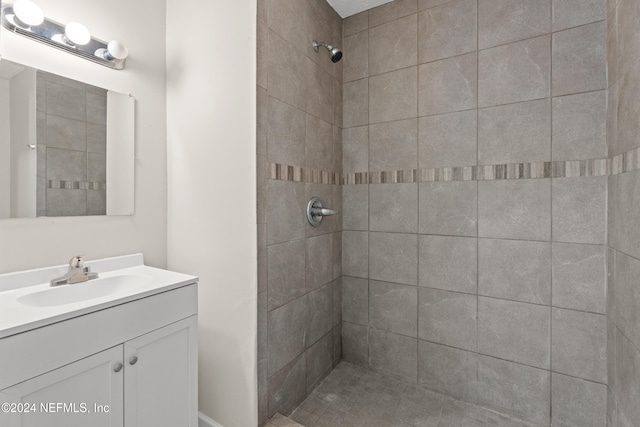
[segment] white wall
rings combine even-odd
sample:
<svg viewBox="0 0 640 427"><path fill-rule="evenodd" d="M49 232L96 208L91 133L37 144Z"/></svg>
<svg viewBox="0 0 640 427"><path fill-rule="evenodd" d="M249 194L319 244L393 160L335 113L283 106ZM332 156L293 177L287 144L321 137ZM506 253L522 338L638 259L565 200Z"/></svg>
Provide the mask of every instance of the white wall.
<svg viewBox="0 0 640 427"><path fill-rule="evenodd" d="M10 182L11 218L36 218L36 168L37 152L28 146L36 144L36 71L32 69L25 69L11 79L10 84L10 158L11 163Z"/></svg>
<svg viewBox="0 0 640 427"><path fill-rule="evenodd" d="M257 425L256 324L257 261L256 257L255 137L256 0L211 1L184 0L167 2L167 102L169 167L168 264L171 269L200 275L199 297L200 363L199 407L202 412L226 427L248 427Z"/></svg>
<svg viewBox="0 0 640 427"><path fill-rule="evenodd" d="M5 218L9 218L10 214L10 147L9 143L10 133L10 108L9 104L10 96L9 81L0 79L0 219Z"/></svg>
<svg viewBox="0 0 640 427"><path fill-rule="evenodd" d="M2 29L0 54L8 59L41 69L124 93L131 92L136 99L136 150L139 157L136 166L136 204L134 217L95 217L16 219L0 220L0 272L65 263L73 254L84 254L88 259L143 251L147 263L158 267L166 267L166 131L165 2L154 0L91 2L84 0L38 0L46 15L59 22L78 21L84 23L96 37L108 40L114 38L121 39L129 48L130 54L125 71L116 71L35 42Z"/></svg>

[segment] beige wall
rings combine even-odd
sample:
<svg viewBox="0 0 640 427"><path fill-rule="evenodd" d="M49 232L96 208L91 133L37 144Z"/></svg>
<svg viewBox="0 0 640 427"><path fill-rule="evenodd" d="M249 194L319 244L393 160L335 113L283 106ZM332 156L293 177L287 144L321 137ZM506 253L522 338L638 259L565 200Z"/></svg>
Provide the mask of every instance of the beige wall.
<svg viewBox="0 0 640 427"><path fill-rule="evenodd" d="M168 268L199 275L199 410L226 427L242 427L255 425L257 419L256 386L256 285L255 106L255 30L256 0L209 2L189 1L167 2L167 102L169 166L168 171Z"/></svg>
<svg viewBox="0 0 640 427"><path fill-rule="evenodd" d="M16 219L0 221L0 272L65 263L73 254L83 254L90 259L139 252L144 252L146 263L160 267L166 266L166 152L165 69L165 16L164 3L148 0L132 2L122 0L106 3L90 3L79 0L39 0L39 4L47 16L60 22L78 21L84 23L96 37L103 39L119 38L125 42L131 53L124 71L115 71L69 54L12 34L2 28L0 50L4 58L116 91L132 94L137 99L136 116L136 148L138 159L136 166L136 198L135 215L131 217L74 217L50 219Z"/></svg>

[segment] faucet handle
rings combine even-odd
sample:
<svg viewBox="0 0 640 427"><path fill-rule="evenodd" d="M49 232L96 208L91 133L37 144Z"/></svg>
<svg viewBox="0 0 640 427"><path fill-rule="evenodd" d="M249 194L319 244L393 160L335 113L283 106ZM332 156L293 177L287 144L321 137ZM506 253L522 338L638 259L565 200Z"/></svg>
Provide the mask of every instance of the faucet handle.
<svg viewBox="0 0 640 427"><path fill-rule="evenodd" d="M82 268L84 264L84 256L80 255L79 256L75 256L70 259L69 264L71 267L76 268Z"/></svg>

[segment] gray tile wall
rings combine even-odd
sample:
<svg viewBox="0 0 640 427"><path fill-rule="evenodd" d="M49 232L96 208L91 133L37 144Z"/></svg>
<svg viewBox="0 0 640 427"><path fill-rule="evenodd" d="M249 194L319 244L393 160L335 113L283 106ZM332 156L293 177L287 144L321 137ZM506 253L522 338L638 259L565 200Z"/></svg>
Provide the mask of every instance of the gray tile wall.
<svg viewBox="0 0 640 427"><path fill-rule="evenodd" d="M503 411L542 425L604 426L607 405L606 273L607 176L347 185L343 187L343 359L413 383ZM344 20L343 169L347 173L607 158L606 123L617 121L607 116L606 0L398 0ZM638 321L630 305L638 292L630 290L623 298L619 321L626 326ZM629 361L626 372L639 365L629 346L640 341L640 333L626 335L628 340L615 344ZM633 110L627 113L624 133L628 140L633 133ZM630 396L638 396L627 376L621 386ZM618 183L619 191L640 191L632 182ZM626 91L639 87L630 77L624 80ZM640 47L631 35L624 40L632 46ZM619 204L630 213L632 202ZM640 246L627 243L627 252ZM619 0L628 7L638 2ZM631 20L626 25L638 33ZM636 414L625 412L627 420Z"/></svg>
<svg viewBox="0 0 640 427"><path fill-rule="evenodd" d="M276 412L289 414L342 358L342 220L338 217L326 218L320 227L314 229L308 224L304 211L311 196L319 196L327 207L342 210L342 188L338 185L268 179L268 163L275 163L327 172L342 172L342 92L343 63L332 64L326 51L314 52L310 43L315 39L342 47L342 21L324 0L258 0L257 33L257 152L258 198L258 367L259 426ZM358 115L344 117L345 121L353 123L363 119ZM351 94L351 88L345 87L344 91Z"/></svg>
<svg viewBox="0 0 640 427"><path fill-rule="evenodd" d="M608 267L607 318L608 389L607 408L607 426L640 426L640 323L640 239L637 208L640 197L640 170L609 176L608 191L608 238L607 263ZM607 25L608 99L606 137L609 156L613 157L640 146L638 139L638 114L640 106L637 96L640 85L640 68L637 51L640 46L640 2L627 0L608 0L606 5Z"/></svg>
<svg viewBox="0 0 640 427"><path fill-rule="evenodd" d="M106 113L107 95L106 90L42 71L38 71L36 81L36 94L37 126L36 137L38 150L37 203L37 216L69 216L106 215Z"/></svg>

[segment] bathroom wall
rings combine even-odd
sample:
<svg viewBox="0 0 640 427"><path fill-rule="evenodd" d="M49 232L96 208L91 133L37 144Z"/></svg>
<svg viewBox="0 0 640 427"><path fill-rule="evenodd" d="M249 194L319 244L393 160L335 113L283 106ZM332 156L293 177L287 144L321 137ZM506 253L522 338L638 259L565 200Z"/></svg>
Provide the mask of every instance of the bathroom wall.
<svg viewBox="0 0 640 427"><path fill-rule="evenodd" d="M0 218L8 218L10 215L10 172L11 167L10 156L10 148L9 144L0 144ZM0 140L6 141L10 141L10 92L9 81L5 80L0 80Z"/></svg>
<svg viewBox="0 0 640 427"><path fill-rule="evenodd" d="M81 254L93 259L143 251L147 264L166 268L166 236L167 220L166 178L165 41L165 3L147 0L135 2L120 0L107 3L88 3L82 0L37 0L46 15L60 22L80 21L84 23L96 37L103 39L117 38L123 40L131 51L126 70L116 71L2 30L0 50L4 58L80 81L124 93L131 93L136 99L136 202L134 216L110 217L105 216L0 220L0 272L66 263L72 255Z"/></svg>
<svg viewBox="0 0 640 427"><path fill-rule="evenodd" d="M607 2L607 49L609 99L607 121L607 143L611 160L611 175L609 179L608 226L608 303L607 307L608 323L608 399L607 426L634 427L640 426L640 305L640 232L638 226L638 206L640 202L640 174L638 128L638 114L640 110L640 65L638 53L640 46L640 3L632 0L612 0Z"/></svg>
<svg viewBox="0 0 640 427"><path fill-rule="evenodd" d="M36 216L62 216L106 215L106 136L107 90L68 79L49 73L37 71L36 84L37 101L36 105L39 127L36 133L36 142L38 157L37 191Z"/></svg>
<svg viewBox="0 0 640 427"><path fill-rule="evenodd" d="M276 412L289 414L341 358L341 216L327 217L317 229L308 224L305 214L307 202L312 196L319 196L326 207L340 210L342 198L340 183L342 156L341 134L342 120L342 63L332 64L326 50L315 53L311 44L314 39L341 46L342 40L342 20L324 0L259 0L257 20L258 39L257 106L258 115L257 144L258 203L257 222L258 246L258 375L259 425Z"/></svg>
<svg viewBox="0 0 640 427"><path fill-rule="evenodd" d="M343 219L343 359L382 373L544 425L599 426L605 425L607 384L605 251L607 186L606 107L606 1L526 0L398 0L344 20Z"/></svg>
<svg viewBox="0 0 640 427"><path fill-rule="evenodd" d="M256 426L257 422L256 306L257 302L256 201L255 151L256 125L256 4L255 0L211 1L188 0L167 2L166 25L167 30L166 81L168 138L166 146L158 139L158 150L168 150L168 268L199 276L199 409L207 418L201 418L205 426L209 418L226 427Z"/></svg>

